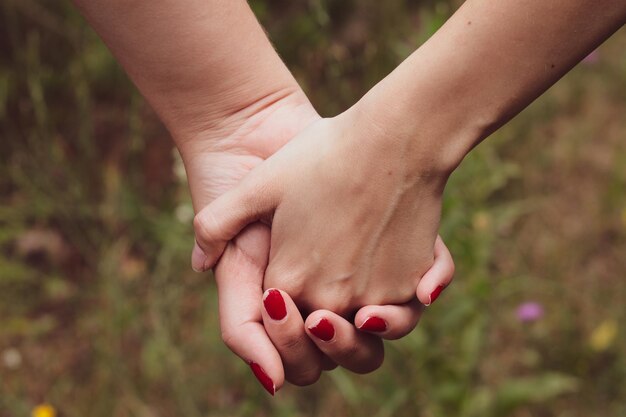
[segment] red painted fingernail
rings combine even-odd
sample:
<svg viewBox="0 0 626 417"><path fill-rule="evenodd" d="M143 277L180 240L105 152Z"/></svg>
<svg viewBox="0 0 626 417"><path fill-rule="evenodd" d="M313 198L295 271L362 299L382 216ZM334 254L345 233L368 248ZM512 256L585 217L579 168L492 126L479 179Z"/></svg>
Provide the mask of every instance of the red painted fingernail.
<svg viewBox="0 0 626 417"><path fill-rule="evenodd" d="M378 317L368 317L358 329L367 331L376 332L384 332L387 328L387 323L382 319Z"/></svg>
<svg viewBox="0 0 626 417"><path fill-rule="evenodd" d="M274 384L271 378L267 375L262 367L258 364L254 362L249 363L251 369L255 376L265 389L273 396L274 396L276 389Z"/></svg>
<svg viewBox="0 0 626 417"><path fill-rule="evenodd" d="M439 296L441 293L445 288L445 287L446 286L440 285L430 294L429 299L429 304L427 305L430 305L435 302L435 301Z"/></svg>
<svg viewBox="0 0 626 417"><path fill-rule="evenodd" d="M333 325L326 318L322 318L315 326L309 327L310 332L320 339L324 341L329 341L333 339L335 332Z"/></svg>
<svg viewBox="0 0 626 417"><path fill-rule="evenodd" d="M264 306L269 316L274 320L282 320L287 314L286 310L286 306L283 298L279 290L271 289L267 291L263 300Z"/></svg>

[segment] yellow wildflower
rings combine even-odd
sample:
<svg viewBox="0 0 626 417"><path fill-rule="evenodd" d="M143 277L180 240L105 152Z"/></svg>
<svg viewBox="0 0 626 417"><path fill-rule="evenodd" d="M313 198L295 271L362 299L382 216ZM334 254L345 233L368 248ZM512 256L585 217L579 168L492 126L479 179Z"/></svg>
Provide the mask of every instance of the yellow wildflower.
<svg viewBox="0 0 626 417"><path fill-rule="evenodd" d="M56 411L54 407L49 404L40 404L33 409L31 413L31 417L56 417Z"/></svg>
<svg viewBox="0 0 626 417"><path fill-rule="evenodd" d="M603 351L610 347L614 341L617 335L618 331L618 327L617 323L613 320L605 320L593 331L590 337L590 344L592 349L599 352Z"/></svg>

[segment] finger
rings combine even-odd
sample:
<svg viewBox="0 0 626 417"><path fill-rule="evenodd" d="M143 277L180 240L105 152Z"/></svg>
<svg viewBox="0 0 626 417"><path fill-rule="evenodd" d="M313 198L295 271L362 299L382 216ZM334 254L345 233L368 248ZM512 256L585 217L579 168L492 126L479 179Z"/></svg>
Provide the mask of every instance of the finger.
<svg viewBox="0 0 626 417"><path fill-rule="evenodd" d="M231 350L249 364L254 374L268 392L272 395L284 384L284 372L280 356L267 334L262 324L261 305L263 273L267 262L267 250L269 250L269 228L256 222L244 230L234 241L229 243L215 270L215 276L218 288L219 312L222 339Z"/></svg>
<svg viewBox="0 0 626 417"><path fill-rule="evenodd" d="M243 179L239 185L225 193L200 211L194 218L194 229L196 237L196 244L192 253L192 268L196 271L204 271L212 267L222 254L227 242L235 237L245 226L270 214L276 206L278 201L278 186L272 181L267 173L269 168L263 168L263 163Z"/></svg>
<svg viewBox="0 0 626 417"><path fill-rule="evenodd" d="M356 314L354 322L357 328L361 331L369 332L388 340L398 339L408 334L415 328L421 317L424 307L417 299L415 299L407 303L400 305L374 305L362 307Z"/></svg>
<svg viewBox="0 0 626 417"><path fill-rule="evenodd" d="M285 372L285 378L291 383L302 386L312 384L319 379L322 369L322 354L307 335L304 329L304 321L298 309L290 297L284 292L277 289L268 289L263 296L263 309L262 313L265 329L273 344L280 354Z"/></svg>
<svg viewBox="0 0 626 417"><path fill-rule="evenodd" d="M314 312L306 319L305 324L309 337L313 340L319 349L338 365L357 373L367 373L379 368L384 359L384 349L382 341L379 337L358 331L352 324L336 314L327 310L319 310Z"/></svg>
<svg viewBox="0 0 626 417"><path fill-rule="evenodd" d="M455 269L454 262L450 253L440 236L438 236L435 243L434 250L434 264L424 275L420 281L416 290L417 297L424 305L428 306L434 302L445 288L449 285L453 278Z"/></svg>

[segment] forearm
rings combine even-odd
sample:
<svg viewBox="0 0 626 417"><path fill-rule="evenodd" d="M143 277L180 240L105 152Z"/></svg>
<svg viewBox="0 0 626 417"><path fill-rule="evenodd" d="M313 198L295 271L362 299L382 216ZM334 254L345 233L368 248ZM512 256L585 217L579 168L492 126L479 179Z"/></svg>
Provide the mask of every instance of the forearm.
<svg viewBox="0 0 626 417"><path fill-rule="evenodd" d="M473 147L523 109L566 73L578 62L624 24L626 17L626 3L622 0L498 0L468 0L433 37L409 57L392 73L364 97L358 105L376 122L384 128L393 125L393 130L388 132L398 141L403 144L419 166L435 163L434 169L454 169Z"/></svg>
<svg viewBox="0 0 626 417"><path fill-rule="evenodd" d="M177 142L185 141L209 130L219 131L220 126L242 111L254 112L256 107L263 107L300 89L297 84L274 50L246 2L242 0L74 0L79 9L105 42L164 122Z"/></svg>

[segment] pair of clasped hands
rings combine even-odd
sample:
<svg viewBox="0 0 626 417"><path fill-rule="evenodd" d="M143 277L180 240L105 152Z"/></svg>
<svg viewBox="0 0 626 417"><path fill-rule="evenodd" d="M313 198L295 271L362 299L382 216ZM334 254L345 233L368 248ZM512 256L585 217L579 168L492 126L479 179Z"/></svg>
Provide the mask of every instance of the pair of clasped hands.
<svg viewBox="0 0 626 417"><path fill-rule="evenodd" d="M316 382L322 371L341 366L358 373L372 372L382 364L384 353L382 339L398 339L414 329L426 305L431 304L452 279L454 267L450 254L438 234L441 194L447 175L423 176L413 171L404 152L411 152L388 138L383 125L376 129L357 105L337 117L322 120L301 90L267 96L256 111L221 140L208 146L196 139L183 154L196 207L201 207L194 220L196 240L192 255L192 268L198 272L213 268L218 287L220 324L223 340L231 350L247 362L265 389L273 395L285 380L300 386Z"/></svg>
<svg viewBox="0 0 626 417"><path fill-rule="evenodd" d="M276 53L245 0L173 1L73 0L171 131L185 165L195 211L196 244L192 254L192 265L197 272L213 268L218 286L221 332L228 347L250 365L254 373L271 395L287 381L300 385L315 383L322 371L341 366L361 374L378 368L383 360L382 339L402 338L416 326L425 305L431 304L452 279L454 268L450 254L438 235L443 190L450 174L473 148L528 105L626 22L626 1L588 0L466 1L438 31L348 110L333 118L321 119Z"/></svg>
<svg viewBox="0 0 626 417"><path fill-rule="evenodd" d="M351 107L334 118L321 118L275 52L245 2L217 1L209 11L204 2L142 2L152 13L121 1L114 17L88 14L171 131L186 167L194 206L196 243L191 264L198 272L214 268L218 289L221 331L227 346L250 365L254 373L271 395L287 381L299 385L312 384L323 371L339 366L360 373L373 371L383 363L383 340L400 338L415 328L425 305L431 304L452 279L454 262L438 235L442 195L448 177L475 146L517 114L626 21L626 2L610 0L604 2L600 14L595 0L466 1L440 29ZM119 25L119 16L142 25ZM584 27L573 43L571 30ZM89 2L85 9L98 8L99 2Z"/></svg>

